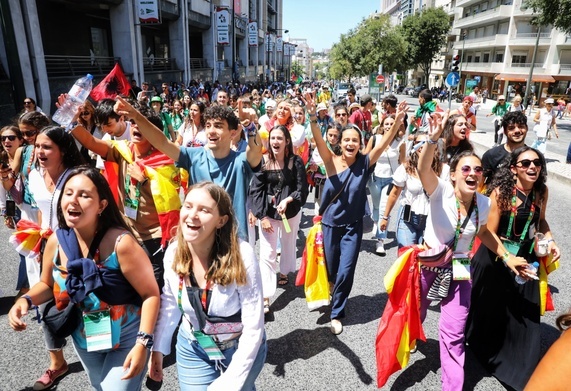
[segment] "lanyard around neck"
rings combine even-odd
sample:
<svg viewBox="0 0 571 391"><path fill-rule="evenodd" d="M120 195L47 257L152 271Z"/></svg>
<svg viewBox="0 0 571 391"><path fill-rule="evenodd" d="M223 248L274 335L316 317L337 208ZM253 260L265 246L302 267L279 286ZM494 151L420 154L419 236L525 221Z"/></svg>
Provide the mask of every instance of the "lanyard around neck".
<svg viewBox="0 0 571 391"><path fill-rule="evenodd" d="M182 276L179 276L179 283L177 299L177 303L179 308L182 313L184 313L184 311L182 305L182 293L183 289L184 281ZM210 290L212 285L210 281L207 281L206 286L201 295L201 303L203 308L206 313L207 311L207 294L209 290Z"/></svg>
<svg viewBox="0 0 571 391"><path fill-rule="evenodd" d="M476 193L474 193L473 199L471 205L462 224L461 221L460 203L458 197L456 197L457 217L457 224L455 233L454 244L453 250L456 251L457 245L461 237L473 211L475 211L476 223L475 222L476 231L472 237L469 247L468 251L471 251L474 243L475 237L477 233L479 226L479 214L478 207L476 199Z"/></svg>
<svg viewBox="0 0 571 391"><path fill-rule="evenodd" d="M517 188L518 187L514 186L511 204L511 209L510 218L508 226L506 233L506 237L509 238L511 233L513 224L517 213L517 206L516 208L517 200ZM532 194L530 211L525 225L523 230L518 241L522 242L525 238L530 225L534 215L535 209L534 198L535 200L535 193L532 189ZM525 202L524 205L525 208ZM515 231L514 234L515 237Z"/></svg>

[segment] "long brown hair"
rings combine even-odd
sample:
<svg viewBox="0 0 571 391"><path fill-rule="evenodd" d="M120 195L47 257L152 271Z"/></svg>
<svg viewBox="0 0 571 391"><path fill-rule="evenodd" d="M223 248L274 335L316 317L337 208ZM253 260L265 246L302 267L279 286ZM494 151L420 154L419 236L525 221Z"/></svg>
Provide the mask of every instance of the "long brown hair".
<svg viewBox="0 0 571 391"><path fill-rule="evenodd" d="M215 231L215 242L209 255L210 263L205 277L207 281L215 282L220 285L228 285L235 281L237 285L245 285L247 281L246 270L241 254L238 236L238 230L231 199L227 192L221 187L211 182L200 182L189 187L185 196L193 190L198 189L205 189L216 202L219 214L222 216L227 215L229 220L220 228ZM172 268L179 276L189 276L192 272L193 261L191 252L184 239L181 227L182 222L180 220L177 235L177 239L178 245L175 253L175 257Z"/></svg>
<svg viewBox="0 0 571 391"><path fill-rule="evenodd" d="M419 154L415 151L410 154L405 163L405 171L410 175L418 175L417 170ZM442 166L441 157L440 153L439 148L436 148L433 158L431 166L433 171L435 172L437 176L440 176L442 172ZM417 141L420 136L426 136L423 134L418 134L414 137L413 144L414 146L417 142ZM428 143L428 137L424 142L424 143Z"/></svg>

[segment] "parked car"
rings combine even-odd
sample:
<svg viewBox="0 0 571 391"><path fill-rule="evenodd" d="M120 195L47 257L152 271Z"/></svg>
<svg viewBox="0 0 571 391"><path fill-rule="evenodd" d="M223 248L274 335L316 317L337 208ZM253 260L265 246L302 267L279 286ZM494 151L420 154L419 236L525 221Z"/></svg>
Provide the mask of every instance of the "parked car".
<svg viewBox="0 0 571 391"><path fill-rule="evenodd" d="M332 93L332 99L333 101L337 101L346 97L348 91L351 87L351 83L338 83L334 89Z"/></svg>

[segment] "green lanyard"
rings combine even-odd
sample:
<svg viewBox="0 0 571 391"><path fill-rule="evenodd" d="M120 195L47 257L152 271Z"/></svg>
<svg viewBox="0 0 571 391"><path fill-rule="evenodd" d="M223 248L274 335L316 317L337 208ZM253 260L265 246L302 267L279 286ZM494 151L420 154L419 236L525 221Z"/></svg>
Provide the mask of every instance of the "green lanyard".
<svg viewBox="0 0 571 391"><path fill-rule="evenodd" d="M511 209L510 218L508 226L506 233L506 238L510 238L510 235L517 211L517 206L516 208L517 200L517 188L514 186L512 199L511 204ZM523 230L519 238L519 243L521 243L525 238L535 212L535 206L534 202L535 198L535 193L532 189L532 194L530 212ZM516 236L515 233L514 231L514 236Z"/></svg>
<svg viewBox="0 0 571 391"><path fill-rule="evenodd" d="M131 177L129 174L126 174L125 179L125 203L126 205L135 209L138 209L141 192L140 190L141 188L141 184L142 183L138 182L135 188L135 198L131 199L130 195Z"/></svg>
<svg viewBox="0 0 571 391"><path fill-rule="evenodd" d="M453 251L456 251L457 245L459 240L462 235L470 217L473 209L476 214L476 232L472 237L468 251L471 251L475 240L475 237L479 228L479 214L478 207L476 199L476 192L474 195L471 206L463 223L461 223L460 203L459 202L458 197L456 197L457 217L457 224L455 234Z"/></svg>

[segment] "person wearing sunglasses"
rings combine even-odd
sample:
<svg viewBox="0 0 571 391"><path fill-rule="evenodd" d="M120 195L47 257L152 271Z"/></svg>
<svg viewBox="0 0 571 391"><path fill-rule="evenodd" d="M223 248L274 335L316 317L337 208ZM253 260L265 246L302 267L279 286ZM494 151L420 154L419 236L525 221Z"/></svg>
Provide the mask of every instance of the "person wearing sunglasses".
<svg viewBox="0 0 571 391"><path fill-rule="evenodd" d="M534 274L524 273L523 277L528 281L523 284L516 283L512 272L496 261L496 254L484 247L480 247L472 259L472 294L467 336L470 348L483 366L495 377L510 389L523 389L538 363L541 355L540 308L540 282ZM555 261L560 257L560 249L556 244L546 218L548 196L546 164L543 155L535 149L523 145L510 153L508 164L498 170L488 189L492 206L488 219L488 228L510 244L513 253L526 259L529 264L540 261L534 250L534 233L542 233L548 242L548 253L552 255L552 259L544 258L545 265ZM546 268L540 268L539 273L545 273Z"/></svg>
<svg viewBox="0 0 571 391"><path fill-rule="evenodd" d="M21 114L20 115L31 112L38 112L44 114L45 114L39 106L37 106L36 102L33 98L29 97L25 97L23 103L23 110Z"/></svg>
<svg viewBox="0 0 571 391"><path fill-rule="evenodd" d="M443 245L449 246L454 254L451 261L440 267L431 267L421 266L420 289L420 314L422 322L426 317L428 307L433 300L440 301L439 335L442 390L462 390L464 382L465 339L465 329L470 303L471 286L470 279L470 259L476 237L497 256L502 267L508 267L516 274L521 275L527 264L526 260L509 253L495 233L487 228L488 218L490 210L490 199L478 192L483 172L482 164L478 156L471 151L464 151L454 157L450 163L450 181L444 181L437 176L432 165L438 141L444 130L444 124L448 122L449 111L442 118L438 115L431 116L429 120L428 139L420 154L418 165L418 172L422 185L430 200L424 239L426 246L430 248L438 248Z"/></svg>
<svg viewBox="0 0 571 391"><path fill-rule="evenodd" d="M91 101L86 100L83 105L80 109L80 113L78 118L78 122L86 129L96 138L101 139L103 138L104 134L99 127L95 124L95 108ZM97 162L97 155L84 147L76 141L78 147L82 155L87 163L93 167L95 167Z"/></svg>
<svg viewBox="0 0 571 391"><path fill-rule="evenodd" d="M340 104L338 104L334 106L335 119L335 123L340 125L342 127L346 126L348 124L349 114L347 107L347 106Z"/></svg>
<svg viewBox="0 0 571 391"><path fill-rule="evenodd" d="M546 143L551 137L550 132L553 131L558 139L559 137L556 121L556 113L553 107L554 103L554 98L547 98L545 101L545 107L538 110L534 118L535 125L533 130L535 131L537 139L533 142L532 147L537 149L544 154L546 153Z"/></svg>

